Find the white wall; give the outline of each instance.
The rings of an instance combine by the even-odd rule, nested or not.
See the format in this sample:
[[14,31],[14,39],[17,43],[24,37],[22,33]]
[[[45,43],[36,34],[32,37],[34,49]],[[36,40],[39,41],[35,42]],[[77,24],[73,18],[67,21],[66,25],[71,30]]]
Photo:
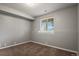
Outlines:
[[78,6],[78,15],[77,13],[78,17],[78,52],[79,50],[79,3]]
[[22,19],[14,17],[1,14],[0,15],[0,48],[12,45],[20,43],[29,41],[30,40],[30,36],[31,32],[30,33],[31,26],[31,22],[27,20]]
[[[70,7],[59,10],[56,11],[46,15],[35,18],[37,19],[33,22],[33,26],[32,29],[33,27],[32,36],[32,40],[34,40],[34,41],[46,44],[59,47],[72,50],[77,51],[77,10],[76,6],[71,6],[73,7]],[[55,26],[54,33],[41,33],[37,32],[40,30],[40,19],[42,19],[46,17],[53,17],[55,21],[54,24]]]
[[[18,44],[19,43],[26,42],[30,40],[31,40],[31,35],[30,37],[31,33],[31,21],[19,18],[14,17],[11,15],[12,16],[0,13],[0,48],[5,47],[12,45]],[[32,19],[34,18],[30,16],[21,12],[18,10],[16,10],[6,6],[1,6],[0,4],[0,10],[6,11],[14,14],[22,16],[26,18]]]

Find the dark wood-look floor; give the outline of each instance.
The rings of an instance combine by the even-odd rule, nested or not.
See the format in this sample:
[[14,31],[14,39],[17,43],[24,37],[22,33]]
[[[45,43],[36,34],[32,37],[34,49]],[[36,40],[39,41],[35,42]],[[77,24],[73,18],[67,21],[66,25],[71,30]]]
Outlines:
[[4,49],[1,49],[0,51],[0,55],[5,56],[75,56],[76,54],[71,52],[65,51],[59,49],[53,48],[46,46],[38,44],[31,42],[28,43],[19,45],[12,47]]

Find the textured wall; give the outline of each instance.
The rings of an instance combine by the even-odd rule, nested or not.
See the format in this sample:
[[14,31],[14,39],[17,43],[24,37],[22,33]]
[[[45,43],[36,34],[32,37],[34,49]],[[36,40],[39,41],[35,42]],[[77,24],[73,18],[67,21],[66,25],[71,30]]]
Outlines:
[[[50,45],[59,47],[68,49],[73,50],[75,50],[76,52],[77,48],[77,7],[76,6],[72,6],[72,7],[65,8],[60,10],[58,10],[49,14],[38,17],[36,19],[33,23],[33,27],[31,28],[33,28],[32,35],[32,40],[42,43]],[[42,19],[46,17],[53,17],[54,19],[54,24],[55,26],[54,33],[39,33],[40,27],[40,19]]]
[[30,32],[31,26],[31,22],[27,20],[22,19],[14,17],[1,14],[0,15],[0,47],[10,46],[11,45],[20,43],[29,41],[30,39],[30,38],[31,30]]

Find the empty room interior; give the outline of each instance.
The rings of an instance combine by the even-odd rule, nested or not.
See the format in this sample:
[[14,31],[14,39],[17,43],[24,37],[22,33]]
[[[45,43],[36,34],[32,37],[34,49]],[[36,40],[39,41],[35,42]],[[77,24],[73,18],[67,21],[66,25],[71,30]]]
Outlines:
[[0,3],[0,56],[78,56],[79,54],[79,25],[78,27],[79,23],[79,16],[78,18],[79,12],[79,5],[76,3]]

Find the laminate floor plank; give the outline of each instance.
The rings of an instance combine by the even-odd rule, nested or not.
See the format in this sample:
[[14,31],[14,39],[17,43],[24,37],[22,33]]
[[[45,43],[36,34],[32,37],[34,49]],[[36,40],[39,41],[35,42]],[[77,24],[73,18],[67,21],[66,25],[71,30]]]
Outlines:
[[50,47],[39,44],[31,42],[30,42],[28,43],[27,43],[15,46],[3,49],[0,49],[0,56],[76,56],[76,53],[74,53],[62,50]]

